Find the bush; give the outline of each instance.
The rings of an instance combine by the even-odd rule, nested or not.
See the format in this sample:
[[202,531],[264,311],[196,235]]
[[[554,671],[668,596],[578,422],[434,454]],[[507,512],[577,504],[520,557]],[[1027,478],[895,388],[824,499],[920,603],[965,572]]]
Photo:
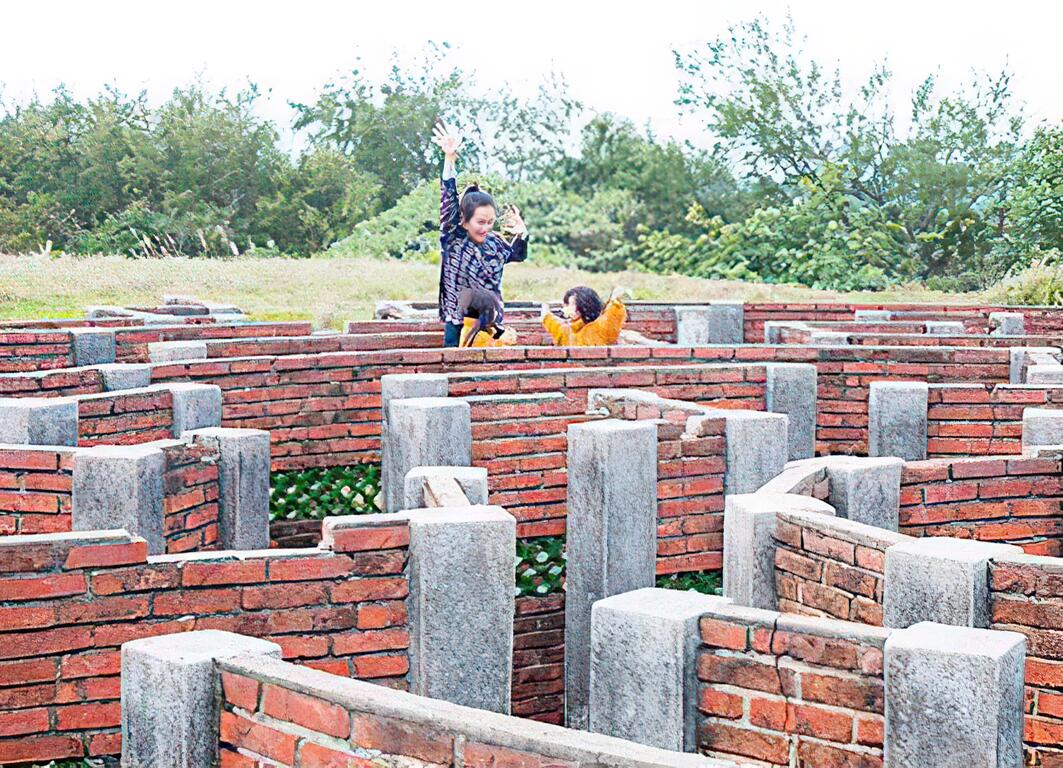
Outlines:
[[520,596],[541,596],[561,591],[566,562],[565,537],[543,537],[517,541],[515,562],[516,572],[516,582],[515,595]]
[[1060,251],[1055,250],[1043,254],[1039,254],[1031,267],[1004,281],[986,294],[990,301],[999,301],[1007,304],[1024,305],[1063,306],[1063,265]]
[[722,571],[703,571],[696,572],[673,574],[659,576],[656,581],[656,587],[661,588],[693,591],[713,595],[722,595]]
[[330,516],[375,513],[381,510],[380,487],[380,466],[373,464],[360,464],[346,467],[314,468],[284,472],[276,472],[271,475],[270,502],[270,520],[307,520],[320,519]]

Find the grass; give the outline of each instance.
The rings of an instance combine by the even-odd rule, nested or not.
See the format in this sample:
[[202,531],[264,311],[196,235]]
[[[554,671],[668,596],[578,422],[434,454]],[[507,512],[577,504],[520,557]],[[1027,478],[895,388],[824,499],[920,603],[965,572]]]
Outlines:
[[[316,327],[340,329],[347,320],[370,319],[377,300],[436,300],[439,266],[414,262],[335,258],[142,259],[134,260],[118,256],[70,257],[0,255],[0,319],[82,316],[85,307],[92,304],[156,305],[164,294],[191,295],[201,299],[236,304],[258,320],[312,320]],[[604,274],[538,266],[532,262],[507,266],[504,288],[506,298],[513,300],[556,301],[572,285],[586,284],[606,294],[617,284],[632,288],[636,300],[697,301],[726,298],[736,300],[860,300],[877,302],[938,301],[978,301],[977,294],[953,295],[929,291],[921,287],[904,287],[881,293],[843,293],[811,290],[803,287],[756,284],[628,272]]]

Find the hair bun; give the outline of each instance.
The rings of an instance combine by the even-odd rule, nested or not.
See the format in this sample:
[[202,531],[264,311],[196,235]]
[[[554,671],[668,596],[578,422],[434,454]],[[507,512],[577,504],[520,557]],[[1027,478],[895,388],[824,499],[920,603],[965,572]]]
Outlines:
[[475,192],[481,191],[477,182],[473,182],[465,186],[464,193]]

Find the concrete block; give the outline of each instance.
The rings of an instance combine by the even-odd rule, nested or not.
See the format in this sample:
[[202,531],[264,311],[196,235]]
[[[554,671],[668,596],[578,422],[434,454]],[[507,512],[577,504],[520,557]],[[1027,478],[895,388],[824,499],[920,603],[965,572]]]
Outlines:
[[156,386],[171,391],[173,402],[173,436],[178,439],[186,431],[220,426],[222,418],[222,396],[220,387],[215,385],[188,383],[176,383]]
[[946,336],[961,336],[966,334],[966,330],[963,322],[953,321],[926,321],[925,326],[927,335]]
[[75,366],[84,366],[114,363],[116,356],[116,348],[115,331],[111,329],[89,327],[91,328],[73,328],[69,331],[72,336]]
[[885,766],[899,768],[1020,768],[1023,764],[1023,682],[1025,658],[1025,639],[1020,633],[943,626],[927,622],[894,632],[886,639],[884,654],[885,700]]
[[990,335],[995,336],[1020,336],[1025,335],[1025,314],[1017,312],[991,312],[989,315],[989,327]]
[[713,302],[706,306],[675,308],[677,327],[677,346],[694,346],[710,344],[740,344],[744,342],[744,304],[740,302]]
[[854,313],[854,321],[860,323],[872,323],[887,322],[893,320],[893,312],[888,310],[877,310],[857,309]]
[[487,505],[488,488],[487,468],[474,467],[433,466],[432,467],[415,467],[408,472],[405,477],[403,509],[417,509],[426,506],[424,487],[427,478],[451,478],[460,486],[470,505]]
[[724,485],[725,494],[752,493],[780,473],[787,463],[788,443],[788,418],[785,414],[754,411],[705,408],[705,414],[690,417],[687,422],[686,432],[696,435],[703,433],[700,424],[709,419],[725,418],[726,467]]
[[[440,397],[444,398],[448,396],[448,378],[443,374],[389,374],[381,377],[381,407],[382,421],[381,444],[381,483],[384,500],[385,509],[393,510],[400,507],[403,493],[405,472],[411,468],[407,466],[402,474],[392,474],[392,468],[396,465],[394,460],[390,458],[391,445],[388,439],[388,414],[390,400],[430,397]],[[444,461],[443,465],[451,465],[456,462]]]
[[764,344],[775,345],[781,344],[781,332],[783,328],[793,324],[788,321],[766,321],[764,324]]
[[216,694],[217,678],[214,660],[252,655],[280,658],[281,648],[276,643],[217,630],[200,630],[140,639],[122,644],[121,659],[122,765],[126,768],[210,768],[218,763],[219,701]]
[[829,502],[835,509],[837,516],[892,531],[898,530],[901,477],[904,464],[902,459],[891,457],[874,458],[852,457],[831,457],[826,463],[830,484]]
[[1029,367],[1041,365],[1053,366],[1060,365],[1061,355],[1060,349],[1053,347],[1011,347],[1010,352],[1009,383],[1016,384],[1027,383],[1027,372]]
[[698,620],[719,598],[694,592],[652,588],[646,588],[620,594],[597,601],[592,608],[590,718],[589,729],[594,732],[626,739],[650,746],[682,752],[695,752],[698,689],[696,667],[697,650],[700,646]]
[[1022,447],[1024,451],[1039,446],[1063,444],[1063,409],[1027,408],[1023,410],[1022,433]]
[[1025,383],[1054,386],[1063,385],[1063,365],[1055,364],[1050,365],[1036,364],[1027,366]]
[[928,385],[924,382],[893,382],[875,381],[870,384],[869,407],[869,455],[874,457],[892,456],[910,461],[926,459],[927,454],[927,417]]
[[99,446],[79,452],[75,457],[72,497],[72,529],[76,531],[115,529],[123,528],[147,541],[150,554],[164,554],[166,546],[164,537],[163,510],[165,458],[161,449],[146,444],[129,446]]
[[806,512],[834,515],[833,507],[824,502],[810,497],[787,494],[756,493],[727,496],[725,502],[723,584],[724,595],[738,605],[761,609],[775,610],[777,605],[774,570],[775,541],[774,536],[777,512]]
[[410,597],[408,601],[411,636],[411,693],[504,714],[510,711],[515,574],[513,564],[516,530],[516,520],[501,507],[480,506],[418,510],[407,512],[410,528]]
[[453,398],[424,397],[388,401],[389,418],[385,449],[382,458],[385,467],[383,475],[394,482],[390,493],[385,486],[386,512],[400,511],[404,498],[404,481],[407,473],[416,467],[429,466],[469,466],[471,462],[471,413],[469,404],[464,400]]
[[1022,554],[1021,547],[962,539],[939,537],[915,538],[893,545],[886,550],[884,577],[883,621],[885,626],[903,628],[925,621],[958,626],[987,627],[989,623],[988,565],[992,558]]
[[[183,341],[152,342],[148,344],[148,353],[150,362],[155,363],[177,362],[187,360],[202,360],[208,358],[206,342],[189,340]],[[145,319],[145,325],[149,324],[147,317]],[[150,324],[160,324],[156,320]],[[177,324],[183,321],[178,319]],[[167,322],[162,324],[173,324]]]
[[271,455],[269,431],[213,427],[186,432],[184,436],[198,443],[209,445],[219,451],[219,522],[222,550],[247,550],[266,549],[270,546],[269,527],[269,503]]
[[657,511],[657,427],[653,422],[609,420],[570,425],[568,429],[567,574],[565,609],[565,673],[567,726],[587,730],[589,723],[591,613],[594,602],[623,592],[653,586],[655,579]]
[[151,364],[144,364],[111,363],[95,366],[101,373],[104,391],[116,391],[149,387],[151,383]]
[[72,398],[61,397],[57,398],[0,398],[0,443],[20,445],[43,445],[76,446],[78,439],[78,402]]
[[813,364],[779,363],[767,365],[767,382],[766,405],[768,411],[788,416],[787,453],[789,461],[813,457],[815,450],[817,386],[817,369]]
[[844,331],[817,331],[810,334],[809,340],[809,344],[813,346],[827,346],[832,347],[847,346],[849,343],[849,333]]

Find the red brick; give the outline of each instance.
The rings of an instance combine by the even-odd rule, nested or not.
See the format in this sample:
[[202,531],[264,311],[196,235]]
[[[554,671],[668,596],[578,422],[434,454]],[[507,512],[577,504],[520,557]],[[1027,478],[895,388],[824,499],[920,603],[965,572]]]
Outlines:
[[153,606],[154,616],[184,615],[189,614],[198,615],[234,611],[240,607],[240,593],[238,589],[202,589],[173,591],[156,595]]
[[355,674],[358,678],[367,679],[405,675],[409,670],[409,662],[406,655],[376,655],[372,656],[358,656],[353,659]]
[[700,725],[698,732],[699,751],[710,755],[717,753],[747,757],[759,760],[776,765],[787,765],[789,761],[789,742],[786,736],[769,734],[715,722],[705,722]]
[[255,584],[264,581],[266,577],[266,564],[263,559],[231,562],[186,562],[181,569],[181,584],[186,587],[228,584]]
[[729,622],[708,617],[703,617],[700,621],[700,631],[703,642],[710,646],[741,651],[748,649],[748,628],[740,624]]
[[333,550],[337,552],[351,552],[398,548],[409,546],[409,526],[402,526],[372,527],[351,529],[346,528],[333,531],[334,538]]
[[365,714],[357,714],[354,718],[354,724],[351,743],[366,749],[376,749],[388,754],[396,754],[432,763],[451,764],[453,756],[453,738],[447,734],[433,731],[427,728],[388,718]]
[[325,579],[335,579],[347,576],[351,572],[352,563],[350,558],[335,556],[328,557],[271,559],[269,566],[269,580],[274,581],[299,581]]
[[350,716],[346,709],[338,705],[292,691],[276,685],[266,684],[263,691],[262,712],[276,719],[297,724],[311,730],[339,738],[347,738],[350,733]]
[[220,739],[223,743],[236,747],[241,747],[258,755],[272,759],[286,765],[293,765],[295,757],[296,738],[292,735],[278,731],[230,712],[221,712],[220,725]]
[[47,708],[34,708],[4,712],[0,712],[0,737],[5,737],[48,732],[50,728],[49,721],[49,712]]
[[45,762],[52,760],[61,760],[65,758],[80,758],[83,754],[83,746],[79,738],[75,736],[47,736],[25,737],[9,741],[0,741],[0,763]]
[[377,578],[351,578],[333,587],[331,593],[332,603],[344,603],[405,598],[409,594],[408,581],[404,578],[383,579]]
[[116,727],[120,722],[121,714],[119,701],[104,703],[95,703],[56,708],[58,720],[57,725],[58,730],[82,730],[90,728],[97,728]]
[[804,704],[789,704],[787,710],[787,716],[785,726],[787,732],[810,736],[830,741],[845,743],[849,742],[853,729],[853,720],[851,716],[844,713]]
[[140,563],[146,563],[147,555],[147,541],[135,541],[129,543],[85,546],[72,549],[67,556],[64,568],[71,569],[125,565]]
[[708,686],[701,688],[699,699],[699,709],[707,715],[739,720],[743,714],[743,697],[720,691]]
[[379,768],[379,761],[366,759],[346,751],[337,751],[310,741],[304,741],[299,749],[300,765],[318,768]]
[[814,766],[818,768],[883,768],[883,759],[879,753],[871,754],[861,751],[849,751],[838,747],[801,739],[798,744],[798,759],[801,766]]
[[11,579],[0,579],[0,601],[36,600],[47,598],[83,594],[86,590],[86,579],[84,574],[57,574],[33,578]]
[[408,630],[403,629],[390,629],[386,630],[369,631],[334,635],[332,639],[332,652],[337,655],[358,654],[389,650],[399,650],[408,648],[410,639]]
[[279,584],[244,588],[242,600],[243,607],[250,610],[265,608],[286,608],[310,605],[319,605],[327,602],[327,595],[325,585],[318,583],[305,583],[301,584]]
[[357,628],[362,629],[377,629],[405,624],[407,620],[407,614],[405,604],[400,602],[387,602],[389,603],[367,604],[359,605],[357,609]]
[[727,684],[775,694],[782,694],[779,678],[776,667],[748,658],[718,656],[704,650],[698,657],[698,678],[707,682]]
[[787,724],[787,705],[785,699],[771,699],[755,697],[750,699],[749,721],[752,725],[778,731],[783,731]]
[[258,697],[260,686],[259,682],[242,676],[227,672],[221,672],[221,678],[225,700],[234,706],[252,712],[256,711],[258,703]]

